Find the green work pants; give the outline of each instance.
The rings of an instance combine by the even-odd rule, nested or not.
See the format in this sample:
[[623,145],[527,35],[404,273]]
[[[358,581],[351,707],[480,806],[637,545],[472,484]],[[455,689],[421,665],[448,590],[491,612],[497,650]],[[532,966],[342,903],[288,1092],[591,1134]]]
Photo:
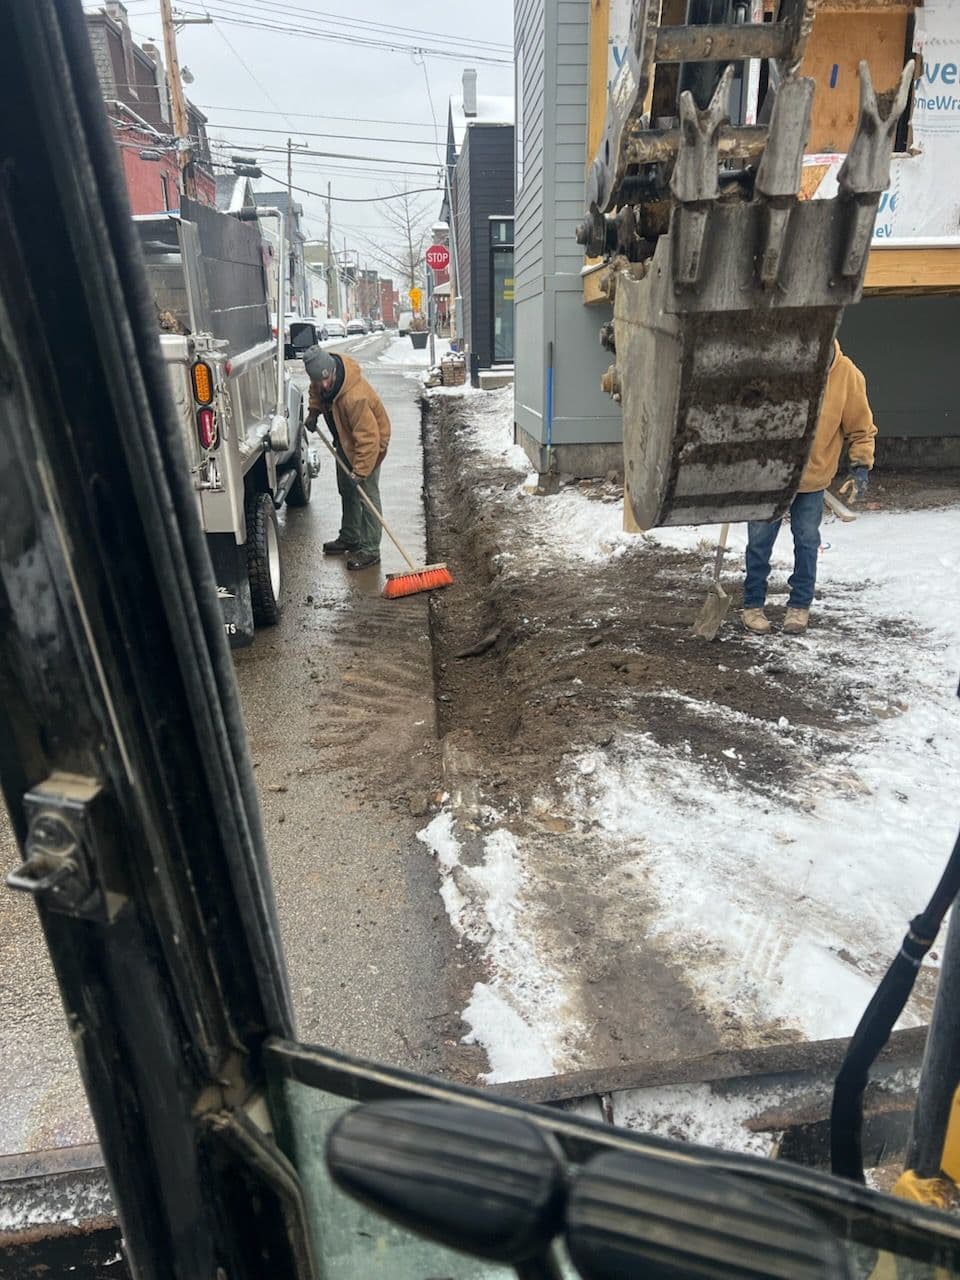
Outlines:
[[[370,512],[357,492],[357,486],[337,466],[337,483],[342,505],[342,514],[339,538],[346,545],[355,547],[363,553],[379,554],[382,531],[381,525]],[[382,511],[379,487],[380,464],[360,482],[360,486],[378,511]],[[349,471],[351,464],[337,441],[337,454]]]

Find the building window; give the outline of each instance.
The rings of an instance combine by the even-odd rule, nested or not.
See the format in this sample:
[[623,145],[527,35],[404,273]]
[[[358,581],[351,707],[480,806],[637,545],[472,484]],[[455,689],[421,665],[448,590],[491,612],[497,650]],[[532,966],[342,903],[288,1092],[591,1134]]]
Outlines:
[[512,363],[514,358],[514,263],[513,218],[491,218],[490,223],[491,284],[492,302],[491,314],[492,326],[492,339],[491,343],[492,363]]
[[170,212],[171,206],[169,196],[169,190],[168,175],[161,173],[160,178],[162,191],[163,209]]

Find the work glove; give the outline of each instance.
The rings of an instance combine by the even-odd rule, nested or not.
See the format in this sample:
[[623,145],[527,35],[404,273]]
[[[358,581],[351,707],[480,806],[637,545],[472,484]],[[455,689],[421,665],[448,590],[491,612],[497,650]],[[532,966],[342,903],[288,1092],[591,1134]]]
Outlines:
[[304,425],[309,430],[315,432],[319,429],[317,426],[319,414],[318,410],[310,410],[306,416]]
[[869,468],[864,465],[851,466],[848,478],[840,488],[839,492],[841,496],[846,496],[851,503],[861,499],[867,494],[869,484]]

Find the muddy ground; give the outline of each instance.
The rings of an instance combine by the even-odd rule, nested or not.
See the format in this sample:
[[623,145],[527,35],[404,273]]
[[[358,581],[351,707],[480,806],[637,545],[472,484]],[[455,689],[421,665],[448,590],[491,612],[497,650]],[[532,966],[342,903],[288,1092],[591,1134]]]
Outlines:
[[[787,784],[858,788],[844,763],[861,729],[901,710],[894,693],[877,689],[843,645],[859,625],[855,609],[813,611],[825,668],[798,671],[783,662],[784,636],[765,646],[739,629],[733,610],[718,642],[706,644],[689,633],[707,588],[712,555],[708,545],[693,553],[638,547],[599,565],[517,555],[520,502],[516,474],[476,447],[463,427],[464,402],[439,396],[424,402],[429,558],[449,563],[458,588],[433,596],[431,616],[439,736],[460,770],[474,770],[480,799],[496,809],[531,851],[541,886],[540,933],[564,970],[580,977],[571,1018],[582,1030],[568,1045],[567,1067],[680,1057],[721,1047],[787,1039],[796,1033],[782,1026],[744,1026],[733,1010],[707,1009],[663,946],[617,947],[644,933],[644,886],[617,884],[618,868],[561,800],[560,770],[572,751],[600,748],[615,759],[620,732],[642,730],[660,745],[691,752],[757,794],[781,795]],[[957,498],[957,477],[878,477],[869,500],[887,510],[939,505]],[[622,504],[622,488],[611,478],[579,486],[597,504]],[[850,956],[851,965],[866,972],[883,972],[885,956]],[[891,618],[879,623],[879,631],[899,640],[909,636],[909,624]],[[739,570],[731,564],[724,583],[736,594]],[[776,729],[784,719],[792,726],[790,743]],[[784,611],[773,605],[768,612],[775,623]],[[725,713],[704,715],[704,703]]]

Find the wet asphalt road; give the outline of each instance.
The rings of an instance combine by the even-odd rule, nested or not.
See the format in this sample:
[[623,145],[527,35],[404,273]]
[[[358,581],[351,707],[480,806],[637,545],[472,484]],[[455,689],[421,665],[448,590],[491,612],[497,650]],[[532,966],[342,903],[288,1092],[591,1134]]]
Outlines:
[[[349,574],[343,561],[323,557],[320,544],[338,533],[339,502],[328,454],[307,508],[283,512],[284,610],[279,626],[259,633],[252,648],[235,654],[237,674],[263,806],[265,828],[301,1039],[429,1071],[442,1063],[442,1014],[449,1011],[445,975],[451,972],[452,943],[430,857],[414,835],[426,819],[411,816],[410,802],[426,789],[434,767],[434,717],[426,595],[389,603],[380,597],[381,573],[406,567],[385,537],[382,569]],[[0,1154],[95,1141],[33,901],[0,887]],[[376,363],[377,354],[406,350],[379,336],[336,344],[360,360],[391,414],[394,438],[380,478],[384,511],[419,563],[424,556],[420,427],[415,368]],[[7,823],[1,815],[0,858],[8,869],[20,859]]]
[[[286,604],[280,625],[237,656],[237,672],[259,787],[301,1039],[426,1070],[440,1066],[434,1016],[443,1008],[446,923],[430,858],[415,836],[426,820],[411,817],[408,797],[422,791],[436,734],[425,594],[391,602],[381,599],[382,574],[407,568],[385,535],[380,569],[350,573],[343,559],[323,557],[320,544],[339,532],[339,501],[328,453],[308,507],[284,514]],[[391,448],[380,474],[384,514],[417,563],[423,563],[422,457],[416,369],[376,363],[378,352],[399,347],[380,337],[334,346],[355,355],[385,403],[392,422]],[[408,786],[404,762],[418,775]]]

